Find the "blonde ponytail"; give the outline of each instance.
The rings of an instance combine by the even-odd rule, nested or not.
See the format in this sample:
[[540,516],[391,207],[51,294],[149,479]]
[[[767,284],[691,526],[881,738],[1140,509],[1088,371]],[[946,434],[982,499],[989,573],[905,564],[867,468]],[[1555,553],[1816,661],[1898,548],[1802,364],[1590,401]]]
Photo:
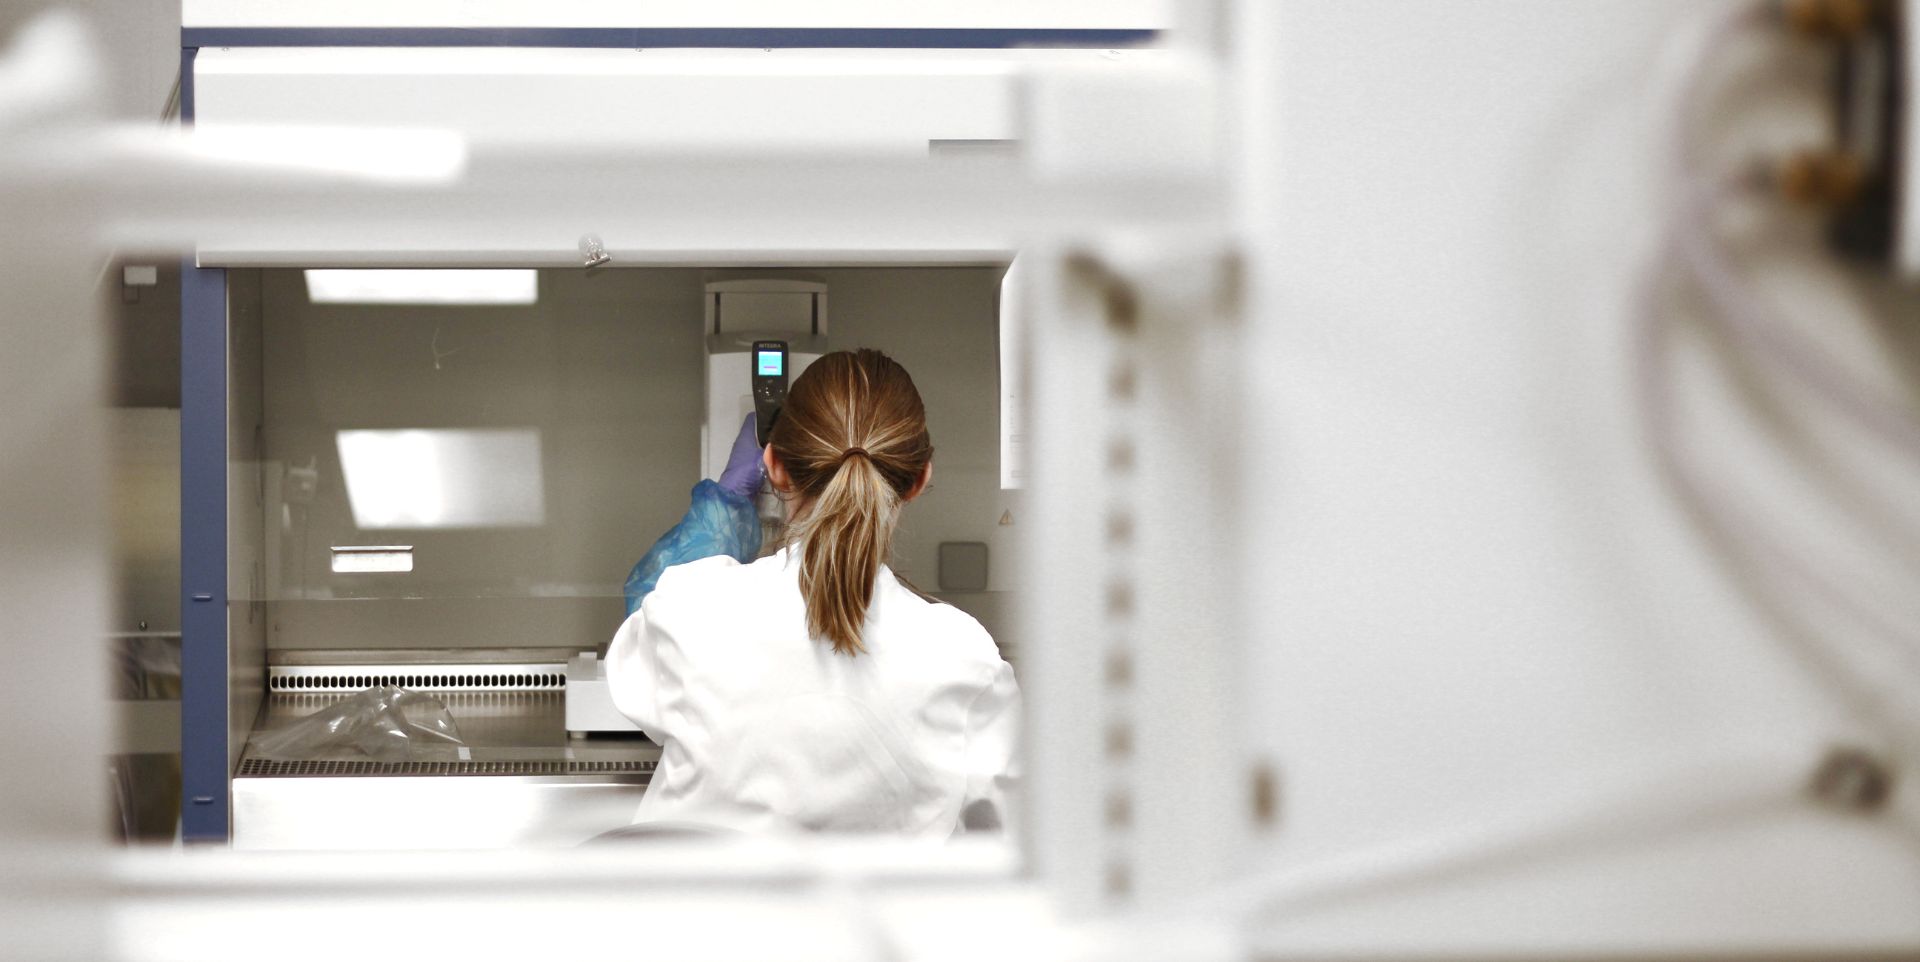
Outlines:
[[835,652],[851,656],[865,652],[862,631],[880,568],[889,555],[903,500],[916,486],[933,454],[921,401],[905,369],[878,351],[828,353],[797,378],[768,441],[792,480],[793,494],[801,500],[789,530],[790,542],[799,546],[801,591],[805,600],[809,633],[830,642]]

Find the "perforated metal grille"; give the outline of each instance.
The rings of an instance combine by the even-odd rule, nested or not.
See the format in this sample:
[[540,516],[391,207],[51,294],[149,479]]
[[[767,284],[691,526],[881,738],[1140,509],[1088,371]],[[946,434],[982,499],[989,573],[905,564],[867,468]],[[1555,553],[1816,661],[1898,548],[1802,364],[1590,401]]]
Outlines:
[[352,692],[378,685],[395,685],[405,688],[433,691],[511,691],[564,689],[566,682],[565,666],[558,664],[522,665],[382,665],[360,666],[269,666],[268,689],[274,692]]
[[651,774],[657,764],[653,761],[461,761],[391,763],[372,761],[288,761],[248,758],[242,761],[238,775],[244,777],[387,776],[399,775],[445,776],[509,775]]

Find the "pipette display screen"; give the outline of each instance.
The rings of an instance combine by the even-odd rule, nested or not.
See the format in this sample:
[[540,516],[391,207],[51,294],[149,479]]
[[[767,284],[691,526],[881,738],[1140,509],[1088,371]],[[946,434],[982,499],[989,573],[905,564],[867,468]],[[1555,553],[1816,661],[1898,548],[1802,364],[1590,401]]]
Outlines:
[[783,374],[783,353],[776,351],[758,351],[757,356],[756,374],[763,376],[779,376]]

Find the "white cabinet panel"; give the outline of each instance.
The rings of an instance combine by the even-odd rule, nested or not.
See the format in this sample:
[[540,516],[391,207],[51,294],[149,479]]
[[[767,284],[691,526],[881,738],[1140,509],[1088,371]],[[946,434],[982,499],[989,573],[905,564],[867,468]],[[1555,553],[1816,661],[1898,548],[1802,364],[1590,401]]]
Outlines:
[[183,0],[183,24],[188,27],[728,27],[1158,29],[1171,17],[1166,0],[935,0],[910,3],[852,0],[797,4],[780,0],[718,0],[697,4],[603,0],[538,3],[527,0],[418,0],[402,4],[373,0]]
[[[1014,84],[1019,66],[1039,51],[645,51],[592,49],[454,48],[203,48],[195,63],[196,118],[198,124],[300,124],[452,128],[476,139],[587,139],[685,149],[857,150],[926,155],[930,140],[994,140],[1015,138]],[[1050,51],[1051,58],[1098,56],[1094,51]]]

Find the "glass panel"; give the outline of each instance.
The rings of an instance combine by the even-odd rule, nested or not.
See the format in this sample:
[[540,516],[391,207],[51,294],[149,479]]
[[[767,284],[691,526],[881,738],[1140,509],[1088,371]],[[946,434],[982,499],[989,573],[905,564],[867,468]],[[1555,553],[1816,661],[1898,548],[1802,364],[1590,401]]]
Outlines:
[[540,437],[538,429],[413,429],[405,430],[341,430],[335,436],[354,522],[361,529],[481,528],[539,526],[546,520]]
[[[939,588],[938,543],[982,541],[993,548],[993,586],[955,601],[997,623],[1011,533],[1000,521],[1014,505],[998,484],[997,267],[756,271],[637,268],[537,271],[536,296],[515,304],[326,303],[312,296],[309,271],[234,271],[235,309],[262,317],[264,543],[260,555],[272,650],[544,648],[592,650],[610,638],[626,614],[621,582],[652,543],[680,520],[699,479],[708,394],[705,283],[739,276],[824,282],[833,290],[832,347],[871,346],[886,350],[908,368],[924,396],[938,454],[938,487],[909,509],[896,543],[895,567],[924,587]],[[757,357],[751,371],[778,371],[780,356]],[[749,395],[749,368],[742,362],[736,394]],[[1011,625],[987,624],[1005,642]]]

